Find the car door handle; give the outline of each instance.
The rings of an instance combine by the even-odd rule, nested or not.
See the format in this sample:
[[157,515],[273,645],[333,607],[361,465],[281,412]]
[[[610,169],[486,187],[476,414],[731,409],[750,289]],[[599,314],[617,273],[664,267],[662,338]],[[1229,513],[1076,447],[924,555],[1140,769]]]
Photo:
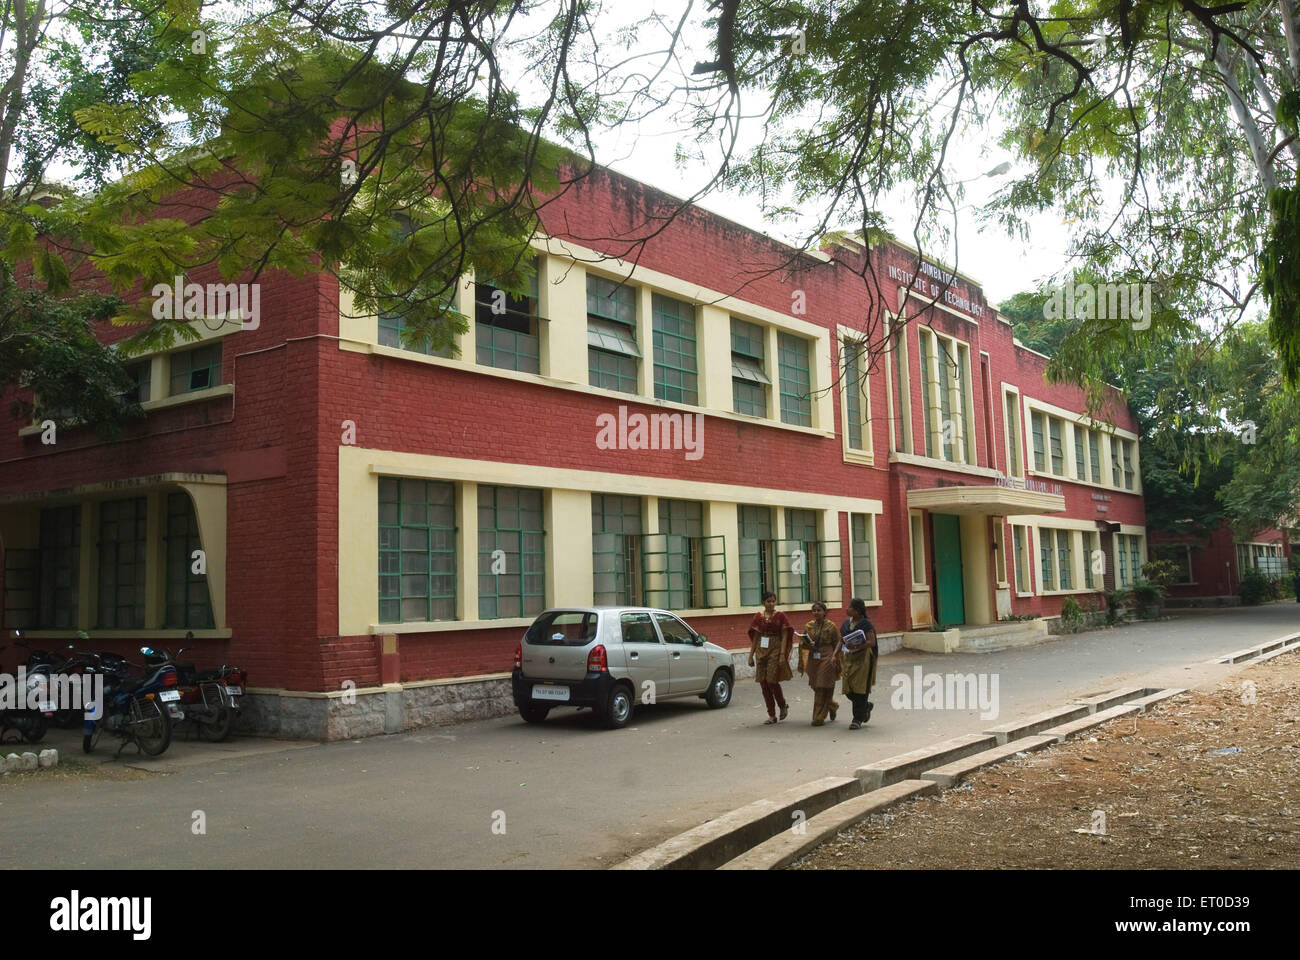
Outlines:
[[638,659],[639,655],[637,651],[632,651],[628,653],[630,659]]
[[678,652],[674,651],[672,655],[673,659],[680,659],[681,654]]

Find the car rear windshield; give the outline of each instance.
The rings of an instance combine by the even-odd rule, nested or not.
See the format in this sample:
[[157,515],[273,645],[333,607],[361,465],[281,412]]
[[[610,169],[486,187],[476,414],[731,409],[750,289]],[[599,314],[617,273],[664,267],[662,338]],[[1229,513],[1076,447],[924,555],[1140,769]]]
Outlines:
[[551,645],[584,646],[596,637],[598,614],[588,611],[552,611],[539,616],[529,628],[525,637],[526,642],[535,645]]

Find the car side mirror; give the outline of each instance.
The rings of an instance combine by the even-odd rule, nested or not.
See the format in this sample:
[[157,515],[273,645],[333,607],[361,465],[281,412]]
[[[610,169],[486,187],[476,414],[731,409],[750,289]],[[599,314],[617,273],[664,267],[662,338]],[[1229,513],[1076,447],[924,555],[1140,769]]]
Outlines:
[[704,635],[695,635],[692,641],[694,645],[701,646],[707,641],[707,637]]

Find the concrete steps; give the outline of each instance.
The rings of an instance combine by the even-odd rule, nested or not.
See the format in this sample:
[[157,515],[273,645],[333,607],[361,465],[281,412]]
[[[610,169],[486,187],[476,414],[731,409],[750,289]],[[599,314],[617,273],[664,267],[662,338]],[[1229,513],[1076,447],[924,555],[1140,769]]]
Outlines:
[[1051,638],[1045,620],[1034,620],[1003,622],[974,626],[960,626],[941,631],[917,631],[905,632],[902,636],[902,645],[907,648],[936,653],[971,652],[991,652],[1041,643]]

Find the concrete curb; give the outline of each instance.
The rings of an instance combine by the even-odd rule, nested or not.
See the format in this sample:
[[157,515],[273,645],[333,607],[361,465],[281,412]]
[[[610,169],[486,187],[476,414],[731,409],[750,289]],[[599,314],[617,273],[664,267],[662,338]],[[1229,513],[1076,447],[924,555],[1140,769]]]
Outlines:
[[1118,688],[1107,693],[1092,697],[1073,700],[1072,703],[1082,704],[1088,707],[1088,713],[1093,713],[1154,693],[1159,692],[1159,688],[1139,687],[1129,687],[1125,688]]
[[987,729],[983,733],[996,737],[997,745],[1005,745],[1011,741],[1038,733],[1049,728],[1089,715],[1091,711],[1087,705],[1077,702],[1073,704],[1051,710]]
[[1260,663],[1268,661],[1282,655],[1300,650],[1300,643],[1292,643],[1273,651],[1259,656],[1255,658],[1254,663]]
[[1260,657],[1264,654],[1296,645],[1295,641],[1300,640],[1300,631],[1246,648],[1206,661],[1210,663],[1233,664]]
[[826,777],[788,790],[771,799],[759,800],[671,838],[612,867],[617,870],[660,869],[711,869],[722,865],[789,827],[797,810],[807,818],[852,797],[861,796],[863,789],[861,781],[851,777]]
[[802,833],[787,829],[721,866],[721,870],[772,870],[785,866],[829,840],[841,831],[880,811],[909,798],[938,792],[940,786],[931,780],[906,779],[840,803],[806,821]]
[[996,745],[996,737],[986,734],[966,734],[922,748],[865,765],[855,770],[855,776],[862,781],[866,790],[874,791],[886,786],[914,778],[924,770],[986,750]]
[[1058,742],[1054,736],[1036,735],[1013,741],[1009,743],[921,773],[921,779],[932,780],[944,787],[951,787],[956,785],[967,776],[985,767],[991,766],[1011,758],[1022,752],[1034,752],[1041,750]]
[[1128,701],[1127,705],[1135,705],[1141,707],[1142,712],[1147,712],[1152,705],[1186,692],[1186,688],[1167,688],[1148,695]]
[[1062,725],[1044,731],[1043,735],[1053,738],[1057,743],[1063,742],[1071,736],[1118,718],[1143,713],[1143,707],[1136,703],[1128,703],[1109,708]]

